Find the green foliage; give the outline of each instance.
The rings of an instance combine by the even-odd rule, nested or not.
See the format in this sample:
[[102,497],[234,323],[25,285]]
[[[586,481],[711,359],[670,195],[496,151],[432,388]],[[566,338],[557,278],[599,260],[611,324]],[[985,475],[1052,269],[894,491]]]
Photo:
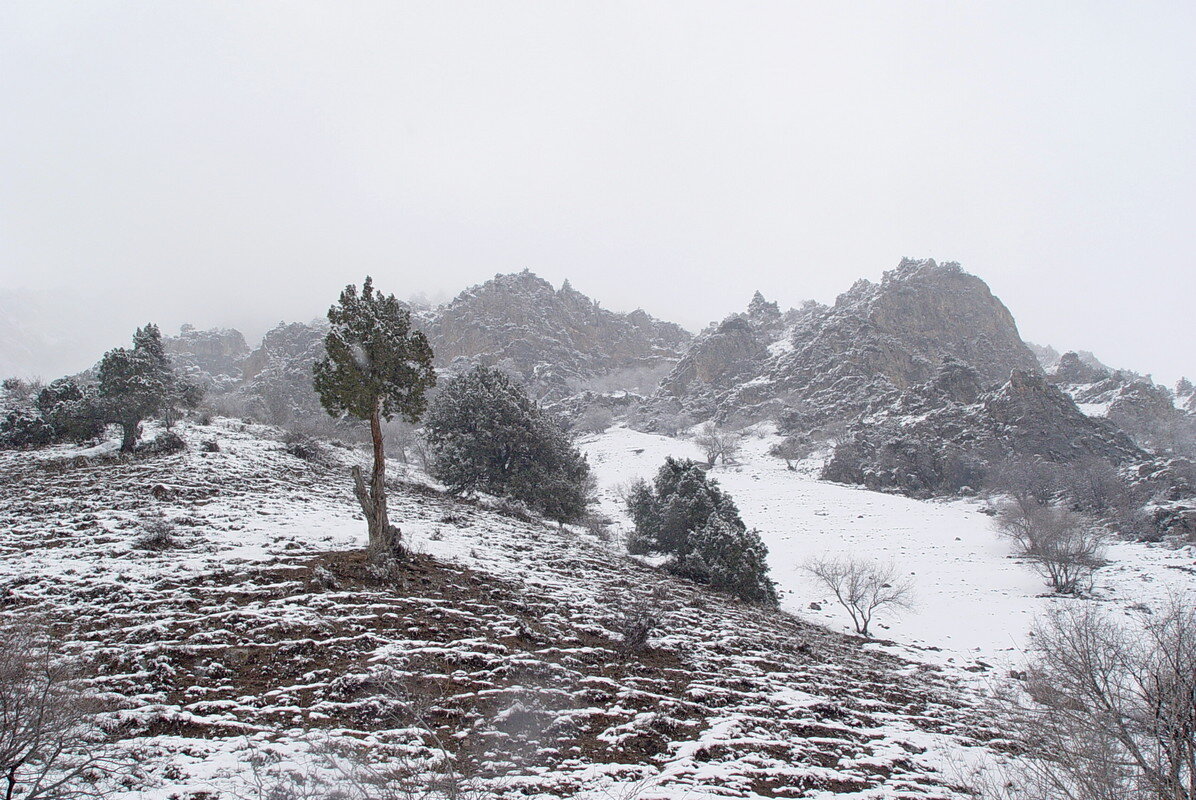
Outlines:
[[493,368],[479,367],[447,381],[435,399],[426,419],[426,434],[431,452],[430,473],[456,493],[485,492],[518,500],[539,513],[559,521],[575,521],[584,515],[589,493],[590,473],[588,464],[556,419],[545,413],[503,372]]
[[71,379],[64,378],[55,381],[38,392],[32,407],[13,410],[0,421],[0,445],[15,448],[34,448],[67,441],[84,442],[98,438],[103,434],[105,426],[103,416],[93,393],[86,391]]
[[719,514],[714,514],[691,538],[692,550],[682,565],[682,572],[695,579],[707,582],[714,588],[731,592],[746,600],[776,605],[778,600],[774,584],[768,577],[767,548],[756,530],[738,529]]
[[6,414],[0,421],[0,446],[16,449],[27,449],[47,446],[54,442],[54,432],[52,427],[43,419],[41,415],[30,409],[14,409]]
[[54,380],[38,394],[36,405],[42,417],[53,430],[55,441],[72,441],[81,443],[99,438],[104,432],[105,427],[104,414],[93,392],[85,389],[69,378]]
[[347,414],[367,421],[378,413],[388,421],[398,413],[411,422],[418,421],[426,408],[425,390],[435,385],[436,377],[432,365],[432,351],[424,333],[412,329],[410,314],[394,296],[375,292],[371,278],[367,276],[360,295],[354,285],[347,286],[340,296],[339,303],[329,308],[328,319],[331,327],[324,340],[326,355],[314,366],[314,387],[324,408],[334,417]]
[[767,549],[757,532],[747,530],[732,499],[695,462],[668,457],[651,486],[640,480],[628,492],[626,500],[635,528],[628,541],[628,550],[634,554],[657,554],[670,556],[667,566],[670,571],[733,593],[744,599],[774,605],[778,603],[775,588],[768,576]]
[[179,380],[165,351],[158,327],[151,323],[135,331],[132,349],[116,348],[107,352],[101,360],[98,373],[97,395],[100,407],[107,421],[121,425],[124,431],[121,451],[129,452],[133,450],[140,435],[140,422],[159,413],[166,412],[189,396],[193,389]]

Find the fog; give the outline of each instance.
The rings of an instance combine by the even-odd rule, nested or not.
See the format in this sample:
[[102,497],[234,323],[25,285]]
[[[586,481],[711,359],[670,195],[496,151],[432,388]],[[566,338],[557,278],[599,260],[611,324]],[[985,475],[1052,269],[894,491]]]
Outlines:
[[318,317],[344,284],[371,274],[386,292],[448,296],[499,273],[529,268],[558,285],[564,280],[615,310],[643,309],[694,330],[743,307],[756,289],[787,307],[809,298],[828,302],[862,276],[874,280],[905,256],[955,260],[987,281],[1015,314],[1024,338],[1061,349],[1090,349],[1105,361],[1171,381],[1185,372],[1195,378],[1196,300],[1196,5],[1176,3],[436,3],[76,3],[34,1],[0,6],[0,366],[47,375],[85,366],[145,321],[238,326],[252,338],[277,321]]

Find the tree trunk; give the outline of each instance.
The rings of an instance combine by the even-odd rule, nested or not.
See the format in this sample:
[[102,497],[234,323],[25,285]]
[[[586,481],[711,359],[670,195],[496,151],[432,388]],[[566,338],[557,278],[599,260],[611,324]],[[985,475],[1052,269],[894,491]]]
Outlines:
[[134,422],[130,423],[121,423],[122,431],[122,442],[120,451],[124,453],[130,453],[134,451],[138,436],[139,422]]
[[381,560],[402,554],[400,530],[389,523],[386,501],[385,470],[385,460],[379,407],[375,408],[370,420],[373,449],[373,467],[370,483],[367,487],[361,468],[355,465],[352,471],[356,495],[367,521],[369,537],[369,551],[372,559]]

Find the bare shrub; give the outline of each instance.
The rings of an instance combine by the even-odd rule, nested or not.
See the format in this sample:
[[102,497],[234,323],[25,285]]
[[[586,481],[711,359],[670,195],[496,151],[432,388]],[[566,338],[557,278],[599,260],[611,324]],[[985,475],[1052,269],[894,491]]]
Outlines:
[[101,753],[106,738],[95,717],[103,708],[97,698],[82,687],[77,677],[47,644],[44,637],[26,627],[0,631],[0,777],[5,799],[14,800],[58,800],[62,798],[103,797],[104,793],[96,784],[114,765]]
[[723,463],[734,459],[741,449],[742,437],[738,432],[720,428],[712,422],[708,422],[698,431],[693,440],[701,449],[706,458],[708,465],[713,466],[720,458]]
[[1058,465],[1036,458],[1032,459],[1011,455],[994,464],[986,475],[985,488],[992,492],[1007,495],[1025,510],[1033,506],[1045,506],[1055,501],[1060,493],[1065,470]]
[[769,455],[785,460],[788,469],[795,469],[793,462],[800,461],[810,457],[816,449],[815,443],[807,436],[789,436],[769,449]]
[[886,608],[908,608],[912,606],[913,590],[912,581],[908,578],[898,578],[893,564],[884,565],[855,558],[827,558],[813,560],[804,564],[804,569],[834,593],[838,602],[847,610],[858,634],[869,636],[869,627],[876,611]]
[[138,549],[154,551],[163,551],[178,548],[182,546],[176,536],[176,527],[174,523],[164,516],[152,516],[141,521],[141,533],[134,539],[133,546]]
[[1034,631],[1034,659],[1023,691],[1004,694],[997,709],[1002,722],[1026,750],[1026,757],[1016,760],[1012,786],[997,794],[1027,800],[1196,800],[1196,613],[1191,603],[1175,597],[1165,609],[1138,624],[1124,625],[1090,603],[1058,610]]
[[1040,506],[1031,504],[1026,507],[1015,502],[1002,504],[999,508],[994,523],[998,531],[1015,542],[1018,554],[1032,561],[1054,591],[1061,594],[1078,594],[1090,588],[1094,571],[1105,564],[1105,533],[1085,516],[1066,508],[1054,505]]
[[257,750],[250,755],[251,773],[246,785],[236,795],[242,800],[481,800],[488,797],[478,780],[464,774],[444,750],[423,758],[404,750],[368,745],[350,737],[327,735],[311,739],[308,756],[298,763],[287,764],[269,751]]
[[590,406],[580,417],[574,425],[574,429],[582,433],[603,433],[614,423],[614,416],[610,409],[600,406]]
[[283,437],[284,450],[289,454],[304,461],[315,464],[327,464],[331,457],[327,445],[322,441],[302,432],[288,431]]

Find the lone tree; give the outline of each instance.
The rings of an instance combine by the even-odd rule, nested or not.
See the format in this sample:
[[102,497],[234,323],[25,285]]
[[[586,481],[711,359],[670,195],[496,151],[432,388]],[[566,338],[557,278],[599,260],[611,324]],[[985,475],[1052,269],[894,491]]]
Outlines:
[[97,393],[106,421],[120,425],[122,429],[121,452],[133,452],[140,434],[142,422],[178,402],[185,389],[190,403],[198,402],[198,393],[192,394],[174,372],[169,357],[165,351],[158,326],[151,323],[136,330],[133,339],[133,349],[115,348],[104,355],[99,365]]
[[720,459],[725,463],[734,459],[739,453],[742,438],[740,434],[734,431],[720,428],[712,422],[708,422],[699,431],[695,437],[694,442],[701,448],[709,466],[713,466]]
[[412,329],[410,313],[393,295],[383,295],[374,291],[372,278],[367,276],[360,295],[355,285],[348,285],[327,314],[331,326],[324,342],[326,355],[314,365],[314,387],[325,410],[333,417],[352,416],[369,422],[373,447],[373,469],[368,487],[359,465],[352,469],[356,496],[368,522],[370,555],[385,559],[402,553],[400,530],[389,522],[386,504],[385,467],[382,422],[399,415],[411,422],[419,421],[426,407],[425,391],[436,384],[431,348],[423,332]]
[[757,531],[747,529],[732,498],[693,461],[668,457],[651,485],[641,479],[629,488],[626,498],[627,508],[635,526],[627,541],[628,551],[635,555],[668,555],[664,567],[671,572],[730,592],[745,600],[776,606],[778,599],[774,583],[768,576],[767,548]]
[[806,571],[834,593],[838,602],[849,614],[857,633],[864,636],[870,636],[869,628],[876,610],[888,607],[909,608],[912,600],[912,584],[908,578],[899,579],[894,566],[890,564],[885,565],[853,558],[826,558],[810,561],[803,567]]

